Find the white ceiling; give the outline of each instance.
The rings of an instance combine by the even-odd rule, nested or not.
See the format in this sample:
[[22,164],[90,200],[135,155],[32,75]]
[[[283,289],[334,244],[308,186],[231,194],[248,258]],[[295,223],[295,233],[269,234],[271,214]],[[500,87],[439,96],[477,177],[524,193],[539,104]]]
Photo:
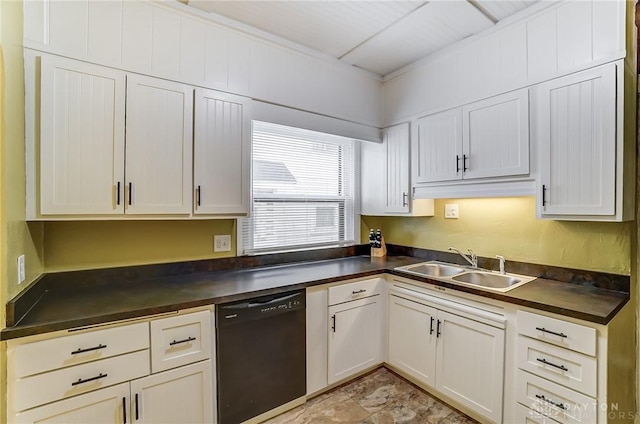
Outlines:
[[439,0],[430,2],[407,0],[369,0],[365,1],[343,0],[295,0],[291,1],[257,0],[248,1],[240,0],[188,0],[188,5],[210,13],[219,15],[307,47],[344,62],[382,76],[386,75],[447,46],[489,28],[499,21],[535,3],[540,0]]

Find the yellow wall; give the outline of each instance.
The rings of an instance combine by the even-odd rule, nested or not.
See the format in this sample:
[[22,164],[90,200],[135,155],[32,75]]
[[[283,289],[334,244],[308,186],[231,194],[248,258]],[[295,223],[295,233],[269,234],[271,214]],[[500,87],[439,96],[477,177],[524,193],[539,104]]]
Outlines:
[[[209,220],[207,221],[128,221],[86,222],[49,222],[45,224],[45,233],[44,246],[46,271],[68,270],[180,261],[186,260],[227,257],[235,255],[235,220]],[[223,252],[213,253],[213,235],[232,234],[231,252]]]
[[[4,328],[6,322],[5,305],[6,301],[21,290],[42,272],[42,224],[26,224],[25,218],[24,99],[24,86],[22,48],[22,28],[23,14],[21,1],[0,1],[0,271],[0,327]],[[6,391],[6,346],[3,342],[0,346],[0,411],[5,411]],[[18,285],[16,261],[19,254],[25,254],[27,278],[23,285]],[[0,423],[5,422],[6,418],[3,412],[0,416]]]
[[[630,275],[631,266],[630,250],[632,223],[601,223],[535,220],[535,199],[531,197],[516,198],[490,199],[457,199],[435,200],[435,217],[363,217],[361,221],[362,242],[367,242],[369,228],[381,229],[387,243],[444,251],[450,246],[465,250],[470,247],[478,256],[491,257],[500,254],[509,260]],[[444,203],[458,203],[460,219],[444,219]]]

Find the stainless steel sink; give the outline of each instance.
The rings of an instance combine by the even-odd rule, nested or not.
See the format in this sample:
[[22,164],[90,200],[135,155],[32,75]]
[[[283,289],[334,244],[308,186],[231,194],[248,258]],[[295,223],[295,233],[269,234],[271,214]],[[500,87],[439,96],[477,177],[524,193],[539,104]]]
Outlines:
[[534,277],[512,274],[500,274],[494,271],[482,270],[434,261],[430,261],[396,268],[398,270],[440,281],[487,289],[494,291],[505,292],[535,279]]
[[452,277],[453,280],[457,281],[490,288],[501,289],[507,288],[521,282],[522,280],[518,278],[510,276],[498,274],[492,274],[477,272],[469,272]]
[[462,268],[453,265],[435,262],[428,262],[424,263],[417,264],[401,267],[402,270],[420,275],[430,276],[435,277],[445,277],[457,275],[463,273],[465,270]]

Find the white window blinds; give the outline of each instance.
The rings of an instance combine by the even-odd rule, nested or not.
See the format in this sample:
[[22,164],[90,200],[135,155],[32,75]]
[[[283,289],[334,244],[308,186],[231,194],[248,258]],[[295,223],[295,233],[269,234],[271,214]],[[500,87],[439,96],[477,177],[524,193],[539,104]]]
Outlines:
[[263,122],[254,121],[252,135],[252,204],[251,217],[241,221],[242,254],[254,254],[354,244],[354,174],[354,141],[348,138]]

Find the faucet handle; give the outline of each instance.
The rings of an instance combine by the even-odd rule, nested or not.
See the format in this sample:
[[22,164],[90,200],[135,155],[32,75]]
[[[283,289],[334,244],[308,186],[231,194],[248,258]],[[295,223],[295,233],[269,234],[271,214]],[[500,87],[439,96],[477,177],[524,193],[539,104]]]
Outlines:
[[504,257],[500,255],[496,255],[495,257],[499,260],[500,274],[505,274],[505,263],[506,261]]

